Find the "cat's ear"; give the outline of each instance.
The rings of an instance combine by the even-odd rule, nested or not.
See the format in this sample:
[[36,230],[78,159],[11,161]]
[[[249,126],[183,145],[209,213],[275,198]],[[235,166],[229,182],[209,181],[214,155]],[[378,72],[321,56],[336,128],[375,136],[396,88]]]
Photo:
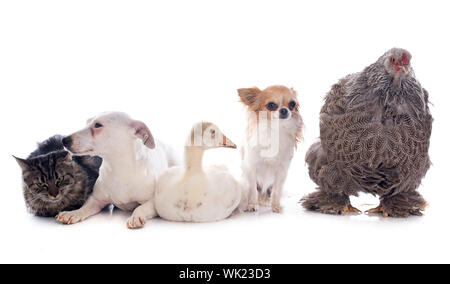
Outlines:
[[146,146],[151,149],[155,149],[155,142],[153,137],[149,129],[146,125],[146,124],[140,121],[132,121],[130,125],[133,131],[135,136],[140,139],[141,139],[145,146]]
[[13,157],[17,162],[23,171],[29,170],[30,167],[27,161],[28,160],[23,159],[13,156]]
[[85,155],[87,156],[74,156],[74,161],[76,158],[79,162],[80,163],[88,167],[89,168],[98,172],[101,166],[103,161],[102,158],[101,158],[97,156],[89,156]]
[[64,159],[67,161],[72,161],[73,155],[68,151],[64,151],[66,152],[64,156]]
[[73,157],[71,153],[67,151],[62,151],[58,153],[57,154],[57,159],[61,161],[72,162],[72,157]]

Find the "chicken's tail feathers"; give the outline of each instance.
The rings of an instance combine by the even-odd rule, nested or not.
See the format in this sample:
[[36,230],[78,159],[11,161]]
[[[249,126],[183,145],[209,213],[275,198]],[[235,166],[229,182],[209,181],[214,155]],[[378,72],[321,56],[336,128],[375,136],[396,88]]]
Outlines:
[[319,157],[321,149],[321,142],[319,141],[311,145],[307,152],[305,156],[305,160],[308,165],[310,166],[315,164]]
[[312,180],[316,182],[317,184],[318,175],[320,171],[320,170],[326,163],[326,159],[325,154],[322,148],[321,142],[319,141],[310,146],[310,147],[306,154],[305,159],[306,163],[308,164],[309,174]]

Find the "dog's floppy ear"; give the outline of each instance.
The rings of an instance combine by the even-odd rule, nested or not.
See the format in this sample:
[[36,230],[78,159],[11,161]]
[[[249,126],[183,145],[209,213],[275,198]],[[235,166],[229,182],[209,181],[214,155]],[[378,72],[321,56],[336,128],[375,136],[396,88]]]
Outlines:
[[134,131],[134,135],[138,138],[141,139],[145,146],[146,146],[151,149],[155,149],[155,144],[154,139],[149,129],[146,125],[146,124],[140,121],[134,121],[130,124]]
[[257,100],[257,96],[261,93],[261,90],[259,88],[255,87],[251,88],[244,88],[238,89],[238,94],[241,100],[241,102],[248,106],[249,106],[253,105],[256,101]]

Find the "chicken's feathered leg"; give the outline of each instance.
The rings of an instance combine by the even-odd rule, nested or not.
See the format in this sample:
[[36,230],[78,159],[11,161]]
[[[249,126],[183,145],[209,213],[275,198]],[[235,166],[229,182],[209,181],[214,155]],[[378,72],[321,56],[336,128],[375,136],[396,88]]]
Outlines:
[[318,191],[309,194],[301,199],[302,206],[306,209],[312,211],[317,211],[322,213],[331,214],[345,215],[349,213],[361,213],[361,211],[351,205],[350,202],[349,196],[344,194],[333,194],[327,193],[319,189]]
[[422,216],[422,211],[426,209],[427,203],[419,193],[415,191],[411,192],[405,192],[390,196],[380,197],[380,205],[377,207],[366,211],[366,213],[373,214],[381,213],[385,217],[407,217],[412,215],[415,216]]
[[[362,212],[352,206],[351,207],[349,196],[351,186],[348,182],[352,180],[344,177],[344,173],[339,173],[334,165],[330,165],[319,141],[311,146],[306,155],[306,161],[309,167],[309,174],[312,180],[320,186],[317,191],[310,194],[301,199],[302,206],[307,210],[316,211],[329,214],[335,214],[344,215],[350,213],[360,213]],[[341,182],[343,177],[346,182]]]

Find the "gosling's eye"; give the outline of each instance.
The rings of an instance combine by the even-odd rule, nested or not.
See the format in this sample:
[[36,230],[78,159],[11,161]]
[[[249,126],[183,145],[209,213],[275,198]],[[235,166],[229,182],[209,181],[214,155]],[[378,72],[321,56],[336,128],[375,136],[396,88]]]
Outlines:
[[97,123],[93,126],[96,128],[100,128],[104,126],[100,123]]
[[297,105],[295,101],[291,101],[288,105],[290,110],[293,110]]
[[273,111],[275,111],[278,107],[278,105],[277,104],[273,102],[269,102],[266,106],[268,110]]

